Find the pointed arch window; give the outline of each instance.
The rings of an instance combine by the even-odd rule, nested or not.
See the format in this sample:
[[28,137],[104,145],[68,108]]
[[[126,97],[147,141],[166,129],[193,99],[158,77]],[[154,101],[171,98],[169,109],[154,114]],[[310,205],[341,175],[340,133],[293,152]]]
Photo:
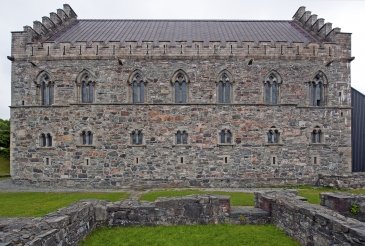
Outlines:
[[275,129],[275,127],[272,127],[267,133],[267,142],[270,143],[279,143],[280,139],[280,134],[279,130]]
[[313,106],[324,106],[325,104],[325,89],[327,85],[327,81],[326,77],[322,72],[318,72],[314,78],[309,84],[309,91],[310,105]]
[[220,143],[223,144],[231,144],[232,142],[232,135],[231,131],[227,129],[224,129],[220,131],[219,135]]
[[48,73],[44,72],[40,74],[38,78],[37,83],[39,87],[40,93],[40,97],[41,105],[52,105],[54,102],[54,83],[51,79]]
[[44,134],[46,133],[42,133],[40,136],[39,142],[41,147],[51,147],[53,143],[52,139],[52,135],[50,133]]
[[145,83],[143,80],[142,75],[138,72],[134,74],[131,81],[132,97],[132,102],[135,104],[144,103],[145,99]]
[[90,131],[82,131],[81,136],[82,144],[85,145],[92,145],[93,143],[93,133]]
[[227,73],[225,72],[223,72],[220,77],[219,79],[218,86],[218,103],[231,103],[232,87],[232,83],[231,79]]
[[187,144],[188,142],[188,134],[185,130],[183,131],[178,130],[176,134],[176,144]]
[[133,145],[142,145],[143,143],[143,134],[142,130],[133,130],[131,134],[131,141]]
[[278,104],[279,98],[279,90],[281,82],[280,76],[276,73],[275,72],[271,72],[265,79],[264,84],[264,98],[265,104],[274,105]]
[[311,142],[314,143],[322,143],[323,139],[322,140],[323,136],[322,138],[322,132],[319,126],[316,126],[313,130],[311,134]]
[[176,77],[175,81],[174,82],[175,99],[175,103],[187,103],[187,79],[185,75],[181,72],[179,72]]
[[84,72],[82,76],[80,78],[81,96],[81,102],[84,103],[92,103],[94,102],[95,86],[95,82],[93,78],[90,74],[89,72]]

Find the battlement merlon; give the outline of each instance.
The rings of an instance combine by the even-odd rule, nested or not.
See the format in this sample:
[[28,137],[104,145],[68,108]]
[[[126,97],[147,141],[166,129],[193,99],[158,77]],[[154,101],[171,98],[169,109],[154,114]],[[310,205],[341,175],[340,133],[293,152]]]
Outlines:
[[332,23],[325,23],[325,20],[310,12],[311,11],[306,11],[306,7],[302,6],[296,11],[293,17],[294,22],[295,21],[307,31],[316,37],[324,42],[333,42],[339,45],[344,49],[351,50],[351,33],[343,33],[340,28],[336,27],[337,28],[332,28]]
[[[24,31],[12,32],[12,55],[20,51],[19,47],[23,47],[25,51],[25,45],[28,43],[38,43],[42,42],[46,40],[54,34],[73,24],[77,19],[77,15],[72,8],[68,4],[64,4],[62,9],[57,9],[57,12],[51,12],[49,17],[46,16],[42,17],[42,21],[33,21],[33,27],[29,26],[24,26]],[[13,47],[16,46],[18,50]],[[18,45],[23,44],[22,46]]]

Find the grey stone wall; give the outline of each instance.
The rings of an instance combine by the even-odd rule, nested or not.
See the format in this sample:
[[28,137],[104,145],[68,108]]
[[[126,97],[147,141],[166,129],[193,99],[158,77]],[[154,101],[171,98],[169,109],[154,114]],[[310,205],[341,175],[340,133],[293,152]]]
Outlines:
[[[14,181],[21,183],[93,186],[103,187],[118,186],[193,186],[236,187],[280,184],[315,183],[317,173],[330,174],[342,174],[351,172],[351,107],[350,72],[351,50],[350,34],[335,32],[328,33],[331,42],[305,44],[301,43],[235,42],[212,42],[199,48],[195,43],[176,45],[162,42],[137,44],[112,42],[72,43],[45,43],[28,28],[23,32],[14,32],[12,38],[12,94],[11,117],[11,173]],[[328,82],[325,89],[326,103],[324,107],[309,107],[309,95],[308,82],[312,81],[318,71],[323,71]],[[278,106],[264,105],[263,86],[264,79],[272,70],[281,75],[281,81]],[[78,75],[86,69],[95,77],[95,102],[91,104],[80,104],[80,93],[76,85]],[[183,105],[173,104],[172,76],[181,68],[188,76],[188,103]],[[42,71],[48,72],[55,87],[55,105],[41,107],[40,92],[35,82]],[[141,70],[146,84],[146,99],[144,105],[131,105],[130,75],[137,69]],[[217,105],[217,85],[219,73],[225,70],[230,74],[233,82],[233,100],[231,104]],[[230,129],[233,135],[233,143],[229,145],[218,145],[218,132],[224,128]],[[144,144],[140,146],[131,146],[130,133],[136,129],[143,129]],[[178,147],[174,141],[176,130],[186,130],[189,135],[188,145]],[[82,146],[80,136],[83,129],[94,132],[94,146]],[[39,147],[39,135],[44,132],[53,134],[53,146],[48,148]],[[279,144],[267,144],[267,132],[274,125],[280,133]],[[311,145],[310,134],[317,125],[323,131],[323,143]],[[65,9],[75,17],[72,10],[66,4]]]
[[321,186],[335,187],[338,188],[360,188],[365,187],[365,173],[352,173],[350,174],[340,174],[336,175],[332,174],[321,174],[318,179],[317,184]]
[[256,194],[256,207],[263,209],[270,213],[272,223],[285,231],[290,236],[295,238],[303,245],[365,245],[365,223],[358,221],[358,220],[346,217],[328,208],[317,205],[313,205],[303,201],[294,194],[290,193],[276,192],[264,192]]
[[321,205],[329,208],[340,213],[341,214],[348,217],[354,218],[363,222],[365,222],[365,195],[357,195],[345,193],[320,193],[321,201]]
[[[109,202],[92,200],[79,202],[53,213],[51,213],[42,218],[4,218],[0,219],[0,245],[27,245],[31,246],[46,245],[77,245],[86,235],[99,226],[159,225],[198,224],[215,224],[235,221],[235,219],[229,218],[231,210],[229,201],[229,197],[219,196],[187,196],[189,197],[164,199],[159,200],[154,203],[140,202],[131,200],[113,203]],[[264,212],[260,217],[256,217],[257,223],[262,223],[268,216]],[[248,222],[255,224],[255,219],[251,218]]]

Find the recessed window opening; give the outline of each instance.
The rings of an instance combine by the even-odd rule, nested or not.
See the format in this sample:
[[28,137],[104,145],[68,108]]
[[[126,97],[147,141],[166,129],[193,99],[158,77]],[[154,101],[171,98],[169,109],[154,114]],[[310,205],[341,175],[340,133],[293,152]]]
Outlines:
[[224,157],[224,161],[226,165],[228,162],[228,157]]
[[135,160],[135,163],[138,164],[139,163],[139,159],[138,156]]
[[184,162],[184,158],[182,157],[180,157],[180,163],[183,164]]

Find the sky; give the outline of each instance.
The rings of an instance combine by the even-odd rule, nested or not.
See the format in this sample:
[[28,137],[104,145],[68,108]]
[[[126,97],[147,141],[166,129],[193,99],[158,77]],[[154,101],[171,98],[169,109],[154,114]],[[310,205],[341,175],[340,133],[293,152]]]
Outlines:
[[365,94],[365,84],[362,80],[362,69],[365,69],[365,28],[365,0],[248,0],[182,0],[178,1],[174,0],[99,0],[50,0],[3,0],[1,5],[2,11],[0,19],[0,119],[10,119],[11,89],[11,63],[6,57],[11,55],[11,31],[21,31],[25,25],[32,26],[35,20],[41,21],[43,16],[49,16],[49,12],[54,12],[65,3],[69,4],[77,14],[79,19],[230,19],[253,20],[290,20],[300,6],[306,6],[307,10],[332,23],[334,27],[340,27],[341,31],[352,33],[352,55],[356,58],[351,64],[352,87]]

